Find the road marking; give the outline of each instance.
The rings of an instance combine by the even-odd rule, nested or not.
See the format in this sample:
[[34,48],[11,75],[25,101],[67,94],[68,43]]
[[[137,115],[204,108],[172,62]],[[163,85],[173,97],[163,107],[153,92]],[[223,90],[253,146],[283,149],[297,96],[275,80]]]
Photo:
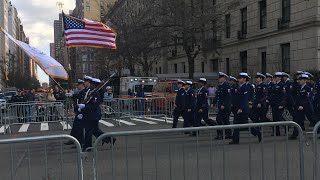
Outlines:
[[136,124],[126,121],[122,120],[118,120],[119,122],[127,125],[132,126],[136,125]]
[[141,122],[149,124],[158,124],[156,122],[143,120],[135,118],[132,118],[131,120],[139,122]]
[[115,126],[111,123],[107,122],[103,120],[101,120],[98,122],[108,127],[113,127]]
[[40,131],[48,131],[49,129],[48,123],[41,123],[41,126]]
[[[164,119],[160,119],[148,117],[145,117],[145,119],[156,121],[165,122],[167,121]],[[173,121],[167,120],[168,123],[173,123]]]
[[73,129],[72,128],[69,124],[64,121],[62,121],[60,122],[63,127],[63,130],[69,129]]
[[0,129],[0,133],[4,133],[7,128],[8,130],[8,126],[6,125],[2,126]]
[[20,128],[18,132],[20,133],[27,132],[28,128],[29,128],[30,124],[23,124]]

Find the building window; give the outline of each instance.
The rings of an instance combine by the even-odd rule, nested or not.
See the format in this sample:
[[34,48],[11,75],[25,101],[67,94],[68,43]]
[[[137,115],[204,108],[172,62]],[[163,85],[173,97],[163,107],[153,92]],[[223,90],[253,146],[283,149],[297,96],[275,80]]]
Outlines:
[[177,64],[174,64],[174,73],[178,73],[178,68]]
[[201,64],[202,71],[200,72],[204,73],[205,71],[205,63],[203,61]]
[[226,72],[229,76],[230,72],[230,59],[228,58],[226,58]]
[[241,71],[243,72],[247,72],[247,51],[242,51],[244,52],[240,52],[240,57]]
[[88,4],[86,7],[86,11],[89,12],[90,10],[90,6]]
[[225,34],[226,32],[226,38],[230,38],[231,34],[231,23],[230,14],[229,14],[225,16],[226,30]]
[[156,68],[156,74],[158,74],[158,68]]
[[265,74],[267,70],[267,61],[266,56],[267,58],[266,53],[267,52],[261,52],[261,72]]
[[242,10],[241,8],[241,28],[242,34],[247,34],[247,8],[243,8]]
[[290,45],[289,43],[287,44],[283,44],[281,45],[282,57],[282,71],[288,73],[290,73]]
[[163,68],[159,67],[159,74],[162,74],[162,69]]
[[290,0],[282,0],[282,19],[283,23],[290,22],[290,17],[291,9],[290,11],[291,5],[289,4],[291,4]]
[[213,59],[215,60],[211,60],[211,71],[213,72],[217,72],[218,70],[218,59]]
[[259,2],[260,10],[260,29],[262,29],[266,28],[267,18],[266,4],[266,0],[263,0]]

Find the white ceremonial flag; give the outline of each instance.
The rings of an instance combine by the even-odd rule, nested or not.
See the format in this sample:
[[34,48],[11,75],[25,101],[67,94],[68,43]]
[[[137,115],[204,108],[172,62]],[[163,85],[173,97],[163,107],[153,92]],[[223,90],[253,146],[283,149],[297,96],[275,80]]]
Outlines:
[[39,50],[21,41],[17,40],[10,35],[1,27],[0,26],[2,32],[12,41],[18,46],[38,65],[39,65],[42,70],[48,75],[53,78],[68,80],[68,74],[62,65],[53,58],[52,57],[45,54]]

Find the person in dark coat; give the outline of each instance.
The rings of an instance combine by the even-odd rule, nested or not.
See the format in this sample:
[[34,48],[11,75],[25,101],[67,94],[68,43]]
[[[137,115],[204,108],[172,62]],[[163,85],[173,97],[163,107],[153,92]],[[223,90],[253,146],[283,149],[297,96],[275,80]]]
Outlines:
[[[236,100],[234,105],[237,111],[235,115],[234,122],[234,124],[244,124],[248,123],[248,117],[250,112],[249,103],[249,93],[250,89],[247,84],[246,82],[249,77],[247,73],[240,73],[238,79],[239,86],[237,90],[236,89],[236,94],[235,96]],[[234,129],[232,140],[229,144],[239,144],[240,138],[240,129]],[[259,129],[257,128],[251,128],[251,132],[253,135],[258,137],[259,142],[261,142],[261,133]]]
[[[231,109],[231,88],[229,84],[227,83],[228,75],[222,72],[219,72],[219,85],[217,89],[215,98],[213,104],[214,107],[217,104],[218,107],[217,122],[218,125],[230,125],[229,117]],[[217,131],[217,137],[214,139],[218,140],[223,139],[223,135],[224,133],[226,138],[231,138],[231,130],[230,129],[226,130],[225,129],[225,134],[221,129]]]
[[[304,122],[307,115],[312,116],[313,116],[313,111],[312,102],[310,98],[310,96],[312,92],[312,88],[307,85],[307,80],[309,79],[308,75],[304,74],[301,74],[299,78],[299,88],[297,92],[295,104],[294,108],[296,117],[295,118],[295,122],[303,129],[301,130],[305,130]],[[293,133],[290,138],[292,140],[297,139],[299,133],[296,127],[293,132]]]
[[[278,122],[285,121],[282,115],[284,111],[286,96],[286,92],[285,85],[281,80],[282,76],[282,72],[276,72],[274,76],[274,79],[275,83],[272,87],[270,91],[269,93],[268,91],[268,102],[270,103],[272,110],[272,118],[274,122]],[[275,134],[276,132],[276,136],[280,136],[280,129],[278,125],[276,128]],[[273,132],[272,136],[274,134]]]
[[184,113],[185,97],[185,90],[184,88],[185,82],[181,80],[178,80],[178,88],[179,88],[176,95],[175,102],[174,106],[175,108],[173,112],[173,124],[172,128],[177,128],[177,125],[179,117],[182,116],[184,119],[184,127],[186,127],[186,122],[187,122],[184,117]]
[[255,123],[264,122],[266,122],[266,117],[265,110],[267,95],[267,88],[266,84],[264,84],[265,75],[262,75],[264,74],[258,72],[256,75],[256,81],[255,90],[256,90],[254,94],[255,97],[254,98],[252,108],[253,115],[251,120]]
[[184,113],[184,127],[191,127],[189,126],[194,125],[194,114],[196,99],[194,90],[192,88],[192,81],[186,81],[185,88],[185,96]]
[[[199,83],[201,88],[198,89],[197,98],[195,109],[195,127],[199,127],[201,124],[201,120],[203,119],[209,126],[213,126],[217,124],[213,121],[214,120],[209,119],[208,114],[209,107],[208,100],[208,92],[205,86],[207,82],[208,81],[204,78],[200,78]],[[192,135],[192,136],[196,136],[197,135],[194,131]]]

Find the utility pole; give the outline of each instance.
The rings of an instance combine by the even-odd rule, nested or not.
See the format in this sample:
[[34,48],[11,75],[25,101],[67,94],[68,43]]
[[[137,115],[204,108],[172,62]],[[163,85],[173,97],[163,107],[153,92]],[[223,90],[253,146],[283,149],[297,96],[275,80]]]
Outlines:
[[60,7],[59,8],[59,12],[61,12],[63,9],[64,3],[60,1],[59,0],[56,4],[56,6]]

